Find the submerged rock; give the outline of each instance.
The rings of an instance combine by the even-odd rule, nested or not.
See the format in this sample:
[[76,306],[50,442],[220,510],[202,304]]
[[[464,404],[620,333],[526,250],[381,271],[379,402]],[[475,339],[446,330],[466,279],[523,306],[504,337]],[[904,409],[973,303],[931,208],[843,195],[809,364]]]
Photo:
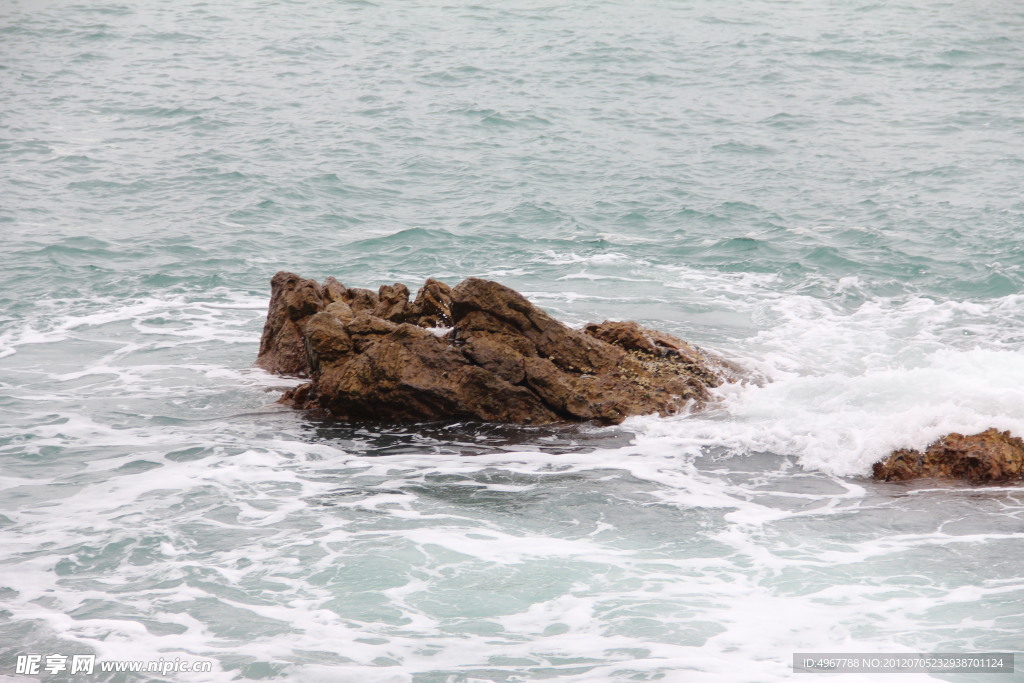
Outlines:
[[1001,431],[991,428],[980,433],[966,436],[958,433],[951,433],[928,446],[924,452],[908,449],[895,450],[888,458],[873,465],[873,477],[885,481],[900,481],[918,478],[960,479],[975,483],[1001,482],[1024,478],[1024,441],[1011,435],[1009,431]]
[[453,288],[431,278],[411,303],[406,285],[382,286],[378,292],[347,288],[330,277],[322,284],[282,271],[273,276],[271,301],[256,364],[272,373],[309,377],[311,381],[284,394],[282,402],[342,419],[395,421],[476,420],[526,424],[577,421],[615,424],[632,415],[655,413],[665,416],[693,407],[700,408],[710,399],[708,389],[739,378],[742,372],[731,363],[667,334],[644,328],[633,322],[606,322],[575,330],[560,323],[513,290],[492,281],[470,278]]

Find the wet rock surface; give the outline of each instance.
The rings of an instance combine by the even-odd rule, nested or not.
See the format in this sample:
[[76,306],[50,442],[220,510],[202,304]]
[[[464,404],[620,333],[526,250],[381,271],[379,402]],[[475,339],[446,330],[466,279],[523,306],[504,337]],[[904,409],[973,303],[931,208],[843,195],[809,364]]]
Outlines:
[[977,434],[967,435],[952,433],[941,438],[927,447],[924,451],[905,449],[894,451],[888,458],[873,465],[873,478],[887,481],[900,481],[921,478],[956,479],[978,484],[1003,482],[1024,478],[1024,441],[1011,435],[1008,431],[1000,431],[992,428]]
[[577,330],[565,326],[509,287],[472,277],[453,288],[430,278],[410,302],[410,290],[403,284],[385,285],[376,291],[346,287],[331,277],[322,284],[282,271],[272,278],[272,295],[256,365],[276,374],[308,377],[310,381],[284,394],[282,402],[339,419],[399,422],[466,419],[521,424],[591,421],[613,425],[632,415],[656,413],[663,416],[702,406],[711,398],[708,389],[741,377],[742,371],[729,362],[674,337],[630,322],[603,322]]

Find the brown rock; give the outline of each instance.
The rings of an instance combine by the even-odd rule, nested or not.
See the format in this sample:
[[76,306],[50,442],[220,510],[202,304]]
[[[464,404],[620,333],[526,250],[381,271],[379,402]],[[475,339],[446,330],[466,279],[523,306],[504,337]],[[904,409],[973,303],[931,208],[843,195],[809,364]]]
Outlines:
[[[542,400],[564,419],[573,420],[591,420],[604,424],[617,424],[630,414],[640,414],[631,410],[631,395],[623,395],[621,383],[604,381],[605,377],[585,376],[561,371],[555,363],[545,358],[533,357],[524,361],[527,384]],[[675,411],[652,405],[652,409],[643,411],[669,414]]]
[[411,305],[409,301],[409,289],[403,284],[397,283],[391,286],[384,285],[379,288],[378,301],[373,310],[375,316],[394,322],[403,322],[411,316]]
[[452,324],[450,307],[451,303],[451,289],[448,285],[430,277],[420,289],[412,306],[412,315],[418,317],[418,324],[425,327],[446,327]]
[[350,305],[342,300],[334,301],[326,306],[324,311],[330,314],[343,322],[350,322],[354,317],[354,313]]
[[693,352],[693,347],[683,341],[664,333],[658,331],[647,329],[632,321],[620,322],[606,321],[600,324],[589,324],[584,327],[584,331],[593,337],[628,350],[644,351],[655,355],[666,355],[672,352],[679,352],[682,348]]
[[334,277],[327,277],[321,288],[322,296],[325,303],[329,304],[333,302],[344,302],[349,300],[349,294],[347,288],[339,282]]
[[895,450],[886,460],[874,463],[872,470],[874,478],[886,481],[900,481],[918,478],[961,479],[974,483],[1004,482],[1013,479],[1024,478],[1024,441],[1011,435],[1009,431],[1001,431],[991,428],[983,432],[967,436],[957,433],[952,433],[929,445],[924,452],[908,449]]
[[511,385],[489,372],[472,364],[455,348],[429,332],[409,324],[402,324],[383,334],[370,334],[362,351],[348,362],[323,365],[311,402],[309,396],[302,407],[317,408],[337,418],[402,421],[475,419],[489,421],[525,423],[552,422],[555,418],[535,396],[523,388]]
[[324,304],[320,286],[313,280],[304,279],[294,274],[282,271],[277,273],[271,280],[272,293],[256,365],[274,374],[308,376],[310,370],[304,340],[304,324],[306,319],[321,309]]
[[[452,290],[452,316],[457,328],[468,327],[475,330],[494,330],[521,337],[533,345],[538,355],[550,359],[562,369],[574,372],[592,372],[620,361],[625,356],[620,350],[594,339],[583,333],[569,328],[532,304],[520,294],[498,283],[470,277]],[[464,324],[460,322],[472,313],[479,313]]]
[[525,379],[524,354],[518,349],[521,345],[516,343],[517,338],[507,335],[495,334],[484,332],[474,332],[462,338],[463,343],[462,351],[473,363],[493,373],[502,379],[512,384],[519,384]]
[[373,312],[379,303],[379,299],[378,294],[368,289],[356,288],[347,289],[347,295],[345,299],[355,313],[364,312]]
[[[335,363],[345,358],[353,353],[355,349],[354,343],[348,332],[346,322],[332,314],[328,309],[312,316],[304,323],[304,341],[307,354],[308,367],[315,373],[320,369],[322,363]],[[337,306],[340,302],[334,302],[327,309]]]
[[382,286],[379,293],[359,288],[349,289],[332,277],[326,278],[322,286],[315,281],[302,278],[295,274],[281,271],[271,279],[271,299],[256,365],[270,372],[283,375],[310,376],[312,369],[306,346],[306,326],[313,315],[321,311],[326,311],[342,322],[347,324],[360,313],[367,313],[386,321],[409,322],[424,326],[435,326],[439,315],[448,316],[449,286],[435,280],[429,280],[417,298],[416,304],[409,304],[409,289],[404,285]]
[[[471,277],[453,289],[435,280],[427,280],[412,303],[405,285],[382,286],[378,294],[364,289],[348,289],[332,279],[321,286],[292,274],[280,273],[272,280],[271,304],[258,364],[273,372],[310,375],[312,381],[287,393],[282,401],[342,419],[408,421],[468,419],[530,424],[564,421],[593,421],[612,425],[633,414],[673,414],[689,406],[702,406],[709,398],[708,389],[724,381],[709,354],[671,336],[630,323],[602,323],[584,331],[568,328],[512,290],[497,283]],[[453,326],[444,337],[422,328]]]
[[727,360],[666,333],[643,327],[632,321],[621,322],[607,321],[600,324],[587,324],[583,330],[590,335],[631,352],[639,358],[659,358],[686,365],[689,371],[696,376],[700,376],[703,382],[711,387],[718,386],[722,380],[733,382],[753,378],[749,372]]

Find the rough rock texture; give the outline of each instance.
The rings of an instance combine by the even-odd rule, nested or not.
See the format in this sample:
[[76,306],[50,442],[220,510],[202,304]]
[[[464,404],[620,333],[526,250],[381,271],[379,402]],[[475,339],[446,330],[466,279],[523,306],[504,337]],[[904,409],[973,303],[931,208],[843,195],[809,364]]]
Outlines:
[[272,278],[272,294],[257,364],[270,372],[308,377],[312,381],[286,393],[281,401],[342,419],[397,421],[458,420],[465,419],[530,424],[564,421],[593,421],[612,425],[631,415],[654,413],[670,415],[690,406],[700,407],[709,399],[708,388],[739,378],[742,372],[732,364],[673,337],[629,322],[606,322],[575,331],[552,318],[515,291],[494,282],[471,278],[452,288],[431,278],[411,302],[406,285],[382,286],[378,292],[347,288],[330,277],[322,284],[283,271]]
[[923,452],[907,449],[894,451],[887,459],[873,465],[873,478],[889,481],[898,481],[921,478],[961,479],[974,483],[1002,482],[1007,480],[1024,478],[1024,442],[1007,431],[1002,432],[991,428],[983,432],[967,436],[957,433],[948,434],[932,444]]

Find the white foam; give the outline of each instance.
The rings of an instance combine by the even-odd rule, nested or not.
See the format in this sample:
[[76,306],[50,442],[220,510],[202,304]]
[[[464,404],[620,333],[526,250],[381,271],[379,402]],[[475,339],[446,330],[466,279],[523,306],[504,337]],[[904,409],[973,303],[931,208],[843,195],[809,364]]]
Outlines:
[[[60,342],[69,339],[84,339],[117,344],[129,344],[122,334],[104,334],[104,326],[128,322],[143,337],[161,337],[165,339],[148,341],[129,348],[159,348],[180,343],[165,338],[178,338],[190,343],[217,341],[227,343],[252,343],[260,338],[256,323],[262,318],[255,311],[266,311],[265,298],[241,295],[227,290],[203,292],[203,297],[232,299],[229,303],[192,299],[182,295],[144,298],[128,301],[98,299],[87,301],[48,300],[39,302],[40,313],[36,318],[0,335],[0,357],[12,355],[20,346]],[[159,320],[161,324],[151,324],[147,320]],[[236,310],[247,313],[232,315]],[[75,309],[85,309],[76,314]]]
[[[191,463],[163,459],[159,442],[174,433],[170,429],[131,434],[142,452],[93,466],[92,472],[116,472],[128,459],[143,456],[162,463],[162,468],[96,481],[76,494],[56,501],[44,517],[19,517],[19,532],[29,545],[132,542],[142,536],[160,537],[160,561],[154,565],[120,564],[117,571],[83,586],[54,575],[55,554],[19,560],[10,608],[14,619],[33,619],[109,659],[154,659],[169,655],[253,657],[256,661],[301,662],[287,673],[291,680],[387,680],[411,680],[415,672],[497,670],[522,677],[523,662],[577,681],[615,680],[618,671],[691,673],[703,680],[726,682],[790,678],[789,654],[794,651],[882,651],[895,649],[890,629],[864,636],[865,610],[881,611],[900,628],[916,628],[920,620],[898,617],[898,610],[921,610],[927,601],[916,595],[879,604],[880,587],[844,586],[798,596],[766,585],[777,574],[827,562],[854,566],[865,559],[951,540],[936,534],[912,534],[862,542],[828,560],[811,547],[796,556],[771,542],[770,526],[781,518],[848,512],[865,494],[851,482],[829,494],[792,493],[792,497],[823,504],[811,511],[782,512],[758,499],[757,489],[700,473],[686,456],[646,433],[633,446],[555,455],[533,452],[498,453],[470,458],[424,454],[359,457],[321,441],[245,437],[251,447],[233,455],[222,453]],[[712,557],[631,548],[630,536],[646,532],[598,522],[588,534],[565,534],[446,505],[439,510],[431,498],[417,493],[428,479],[451,481],[513,496],[561,489],[566,475],[600,472],[597,481],[655,483],[654,500],[681,510],[721,510],[725,527],[711,539],[730,549]],[[399,621],[354,619],[327,606],[353,593],[346,580],[310,581],[377,555],[408,567],[382,594]],[[215,605],[279,625],[282,630],[254,641],[217,637],[207,621],[184,610]],[[453,630],[450,601],[462,600],[450,585],[474,587],[483,595],[513,595],[506,608],[499,601],[473,623],[496,625],[495,633]],[[67,616],[86,601],[114,599],[157,621],[185,629],[157,636],[133,619]],[[241,535],[237,544],[210,553],[196,547],[192,530],[196,526]],[[519,581],[572,571],[573,581],[528,599]],[[1017,582],[954,594],[957,602],[1014,595]],[[326,667],[310,663],[302,653],[339,652],[351,663]],[[530,476],[531,485],[493,484],[485,472]],[[648,614],[669,632],[653,638],[632,623]],[[98,428],[85,421],[61,429],[94,441]],[[255,600],[239,598],[264,579],[279,587]],[[167,578],[167,588],[141,590],[130,588],[155,576]],[[211,425],[207,433],[230,439],[233,427],[229,422]],[[695,627],[709,632],[677,643],[671,628],[685,634]],[[204,578],[175,584],[173,578],[193,576],[200,558]],[[333,495],[342,482],[355,487],[353,497]],[[584,672],[566,660],[591,662]],[[228,672],[217,672],[207,680],[228,680]],[[1019,533],[982,535],[1014,539]],[[956,542],[979,542],[974,534]],[[927,680],[902,674],[900,680]],[[330,506],[310,502],[323,497]],[[382,658],[397,664],[382,668]]]
[[723,447],[739,453],[768,452],[798,457],[801,466],[837,475],[867,475],[872,463],[898,448],[922,448],[948,432],[974,433],[993,427],[1024,435],[1024,355],[1017,347],[1018,325],[1024,322],[1020,297],[1016,295],[989,302],[937,302],[919,297],[903,302],[869,301],[849,313],[811,297],[784,297],[764,307],[765,329],[746,342],[736,344],[752,359],[744,361],[773,380],[762,385],[728,385],[717,391],[722,403],[713,412],[665,420],[635,418],[627,424],[640,432],[644,448],[684,447],[692,456],[709,447]]
[[581,271],[581,272],[566,274],[556,279],[561,281],[566,280],[587,280],[594,281],[605,280],[629,282],[649,282],[649,279],[636,278],[632,278],[616,275],[608,275]]
[[584,256],[579,255],[574,252],[558,253],[553,250],[547,250],[543,253],[549,265],[567,265],[583,263],[599,265],[612,264],[622,264],[626,263],[636,267],[649,265],[649,262],[629,256],[619,252],[605,252]]
[[[82,408],[82,402],[116,394],[171,404],[185,394],[234,392],[257,406],[263,389],[292,383],[251,369],[195,361],[196,353],[256,340],[265,302],[217,295],[215,305],[173,297],[60,317],[5,339],[17,349],[48,339],[100,340],[111,322],[131,331],[71,366],[34,368],[52,383],[21,387],[23,401],[54,404],[18,419],[34,425],[30,441],[18,442],[19,426],[0,429],[10,452],[25,456],[61,453],[40,477],[4,476],[0,490],[33,501],[5,513],[15,524],[10,585],[18,594],[5,601],[14,621],[34,622],[107,658],[154,659],[169,653],[287,663],[289,680],[409,681],[421,673],[495,670],[526,679],[531,668],[574,681],[616,680],[623,671],[732,683],[803,678],[788,668],[791,652],[928,650],[924,634],[941,632],[960,644],[972,637],[954,629],[1005,629],[980,613],[973,621],[931,615],[929,609],[1016,600],[1023,586],[1014,576],[962,587],[929,575],[927,584],[874,582],[874,562],[898,561],[913,553],[948,552],[1024,540],[1016,530],[882,532],[841,542],[796,534],[869,507],[867,485],[801,471],[800,467],[833,475],[864,474],[871,461],[891,448],[923,445],[943,432],[996,426],[1024,433],[1024,364],[1016,344],[1021,315],[1018,297],[984,302],[870,301],[848,310],[835,303],[768,291],[775,277],[651,270],[679,286],[707,283],[691,299],[749,316],[756,329],[728,347],[773,379],[764,385],[726,385],[712,410],[669,419],[638,417],[626,422],[637,434],[628,445],[560,453],[506,452],[467,457],[428,452],[363,458],[301,426],[266,427],[263,417],[219,419],[206,408],[202,420],[165,424],[140,418],[129,428]],[[273,625],[257,638],[218,635],[217,611]],[[777,471],[761,469],[745,481],[730,468],[760,450],[776,454]],[[128,616],[69,616],[89,601],[116,602]],[[376,613],[355,607],[363,581],[383,600]],[[102,550],[116,557],[110,572],[88,571],[88,561]],[[573,510],[597,494],[603,510],[591,521]],[[341,653],[346,663],[321,666],[308,652]],[[135,563],[127,551],[144,540],[153,559]],[[702,456],[710,450],[735,456],[718,470]],[[482,493],[505,501],[506,507],[468,502]],[[173,453],[198,446],[201,458],[181,461]],[[151,632],[145,620],[177,626],[170,632]],[[204,680],[228,681],[237,671],[217,671]],[[854,292],[861,283],[848,279],[836,289]],[[930,680],[922,675],[898,674],[899,681]],[[847,675],[848,680],[877,681],[886,677]],[[913,492],[918,505],[931,501],[924,492]],[[819,488],[786,489],[805,480]],[[549,295],[572,302],[573,292]]]

